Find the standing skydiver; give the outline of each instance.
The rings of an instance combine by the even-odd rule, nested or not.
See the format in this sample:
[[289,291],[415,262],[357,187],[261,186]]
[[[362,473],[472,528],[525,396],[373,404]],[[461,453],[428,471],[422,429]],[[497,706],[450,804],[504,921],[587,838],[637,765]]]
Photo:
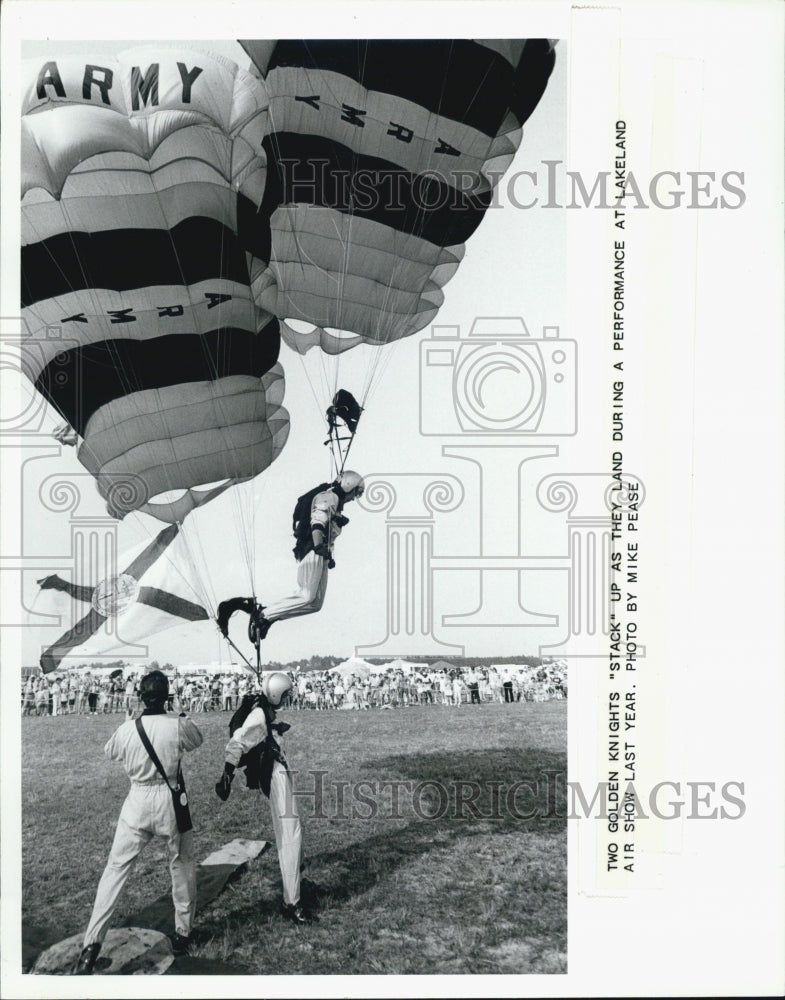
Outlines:
[[230,738],[225,749],[224,770],[215,786],[216,793],[222,801],[228,800],[236,769],[245,768],[247,787],[262,791],[269,801],[282,879],[283,897],[281,910],[283,917],[298,925],[309,924],[319,919],[301,901],[302,830],[290,773],[280,745],[281,736],[290,728],[289,724],[276,721],[277,711],[287,704],[294,685],[284,672],[271,672],[262,678],[260,695],[248,695],[230,722]]

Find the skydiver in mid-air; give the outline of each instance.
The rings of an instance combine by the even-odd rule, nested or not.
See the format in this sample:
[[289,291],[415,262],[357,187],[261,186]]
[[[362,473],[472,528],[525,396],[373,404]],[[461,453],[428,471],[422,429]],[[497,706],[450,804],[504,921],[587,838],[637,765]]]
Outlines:
[[342,513],[345,504],[363,495],[365,482],[357,472],[345,471],[332,484],[324,483],[299,497],[293,513],[293,532],[296,539],[294,554],[298,564],[296,587],[291,594],[267,606],[260,605],[254,598],[233,598],[219,603],[217,621],[222,634],[228,639],[229,618],[238,610],[249,614],[249,639],[255,645],[265,638],[272,624],[277,621],[318,612],[323,604],[327,588],[328,572],[335,564],[332,553],[334,542],[349,519]]

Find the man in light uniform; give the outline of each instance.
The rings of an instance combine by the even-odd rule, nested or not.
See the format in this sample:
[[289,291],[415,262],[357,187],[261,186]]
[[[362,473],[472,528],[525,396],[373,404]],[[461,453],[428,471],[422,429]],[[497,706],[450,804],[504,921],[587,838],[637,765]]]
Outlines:
[[[128,719],[115,732],[105,746],[105,753],[111,759],[122,763],[131,782],[130,790],[121,810],[107,864],[98,886],[91,918],[84,938],[83,949],[74,972],[79,975],[91,975],[120,895],[138,855],[155,835],[167,840],[175,917],[175,933],[172,939],[175,953],[185,951],[191,931],[196,903],[196,874],[191,831],[181,834],[177,827],[171,791],[157,770],[139,736],[134,719]],[[144,729],[166,773],[170,786],[175,786],[182,754],[200,747],[203,737],[197,726],[185,715],[175,716],[167,714],[168,680],[161,671],[152,671],[143,678],[140,687],[140,696],[145,705],[142,715]]]
[[[293,792],[292,780],[280,747],[280,735],[290,727],[284,723],[275,723],[276,712],[288,699],[293,686],[291,679],[280,671],[263,676],[262,693],[245,719],[232,735],[226,747],[224,772],[214,788],[222,801],[228,800],[236,767],[246,766],[250,787],[259,787],[268,795],[283,885],[283,916],[299,925],[308,924],[317,919],[300,903],[300,872],[302,857],[302,829]],[[251,781],[251,763],[246,756],[254,751],[258,753],[257,765],[261,768],[256,780]]]

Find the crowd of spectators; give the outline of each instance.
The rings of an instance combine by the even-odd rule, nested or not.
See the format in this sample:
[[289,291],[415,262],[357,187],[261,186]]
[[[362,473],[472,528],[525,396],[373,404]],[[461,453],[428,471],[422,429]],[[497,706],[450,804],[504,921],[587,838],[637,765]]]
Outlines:
[[[127,716],[140,710],[139,685],[146,671],[127,672],[117,671],[114,676],[105,676],[99,671],[87,671],[76,669],[62,671],[52,675],[31,674],[22,684],[22,715],[53,716],[73,714],[91,715],[124,712]],[[170,678],[172,701],[176,698],[181,708],[191,713],[212,710],[234,711],[245,694],[257,692],[256,677],[225,674],[209,676],[189,674],[175,670]]]
[[[457,707],[464,704],[539,702],[567,697],[566,667],[560,663],[536,666],[458,667],[437,670],[424,665],[406,670],[392,667],[370,670],[289,672],[294,681],[292,707],[298,710],[363,709],[392,709],[427,704]],[[98,671],[67,670],[48,676],[31,674],[22,684],[22,714],[41,716],[76,714],[134,713],[140,710],[139,685],[145,670],[104,676]],[[172,702],[176,698],[180,707],[189,713],[236,710],[245,694],[259,692],[256,678],[249,673],[192,674],[185,671],[174,671],[171,678]]]
[[567,698],[566,672],[559,668],[495,668],[455,667],[449,670],[433,670],[425,667],[408,671],[399,669],[370,673],[348,673],[344,676],[331,672],[302,673],[295,677],[296,696],[293,703],[295,708],[317,710],[336,709],[390,709],[429,704],[457,707],[464,704],[535,702]]

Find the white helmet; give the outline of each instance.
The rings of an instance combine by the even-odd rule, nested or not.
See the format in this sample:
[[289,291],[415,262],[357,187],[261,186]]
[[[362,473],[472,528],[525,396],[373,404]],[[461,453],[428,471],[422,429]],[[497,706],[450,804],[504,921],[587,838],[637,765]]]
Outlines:
[[283,672],[276,671],[263,676],[261,687],[262,692],[270,704],[274,707],[279,707],[286,696],[293,686],[291,679]]
[[346,495],[353,491],[355,497],[361,497],[365,488],[365,484],[362,476],[356,472],[352,471],[344,471],[336,482]]

